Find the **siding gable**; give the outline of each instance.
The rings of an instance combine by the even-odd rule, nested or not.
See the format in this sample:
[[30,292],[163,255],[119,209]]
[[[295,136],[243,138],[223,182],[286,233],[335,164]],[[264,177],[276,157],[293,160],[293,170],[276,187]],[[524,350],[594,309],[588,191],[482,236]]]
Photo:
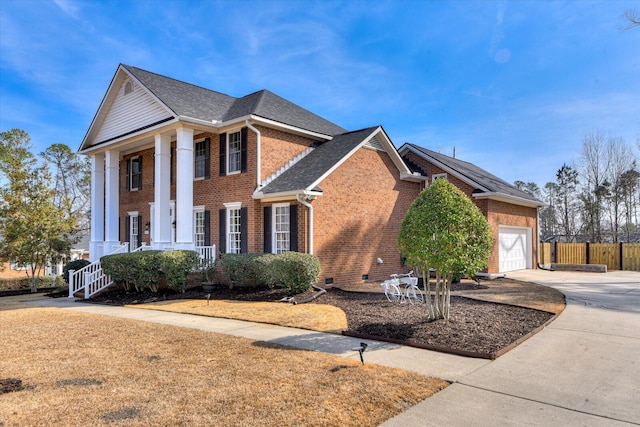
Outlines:
[[[96,133],[92,145],[110,140],[119,136],[127,134],[173,117],[167,108],[154,99],[147,91],[138,84],[130,79],[123,81],[119,88],[116,96],[108,110],[100,128]],[[131,93],[125,94],[125,87],[127,83],[132,84],[133,90]]]

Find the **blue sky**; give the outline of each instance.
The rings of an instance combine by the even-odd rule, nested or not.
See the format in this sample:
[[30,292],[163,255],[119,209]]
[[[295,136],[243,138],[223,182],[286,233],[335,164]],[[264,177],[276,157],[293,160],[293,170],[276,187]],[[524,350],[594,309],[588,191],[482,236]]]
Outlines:
[[596,130],[624,139],[637,150],[640,140],[640,27],[622,32],[624,10],[640,7],[640,1],[320,1],[142,1],[0,0],[0,131],[17,127],[29,132],[37,152],[59,141],[77,149],[120,62],[238,97],[265,88],[350,130],[382,124],[397,147],[408,141],[450,155],[454,146],[458,158],[474,163],[508,181],[533,181],[543,186],[565,162],[571,163],[578,159],[584,134]]

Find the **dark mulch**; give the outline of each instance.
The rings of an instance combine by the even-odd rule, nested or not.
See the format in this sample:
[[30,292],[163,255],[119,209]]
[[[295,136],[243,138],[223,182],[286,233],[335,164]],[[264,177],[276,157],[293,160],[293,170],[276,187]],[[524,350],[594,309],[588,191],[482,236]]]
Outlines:
[[424,345],[449,348],[457,351],[489,354],[500,350],[538,328],[554,316],[551,313],[520,307],[474,300],[462,297],[451,296],[450,320],[426,321],[426,305],[418,305],[390,303],[383,294],[345,292],[338,290],[333,290],[315,300],[319,303],[335,305],[343,310],[347,315],[349,331],[366,335],[377,336]]
[[[462,297],[451,296],[450,320],[427,321],[425,305],[389,303],[383,293],[350,292],[331,288],[327,293],[315,299],[312,303],[335,305],[347,314],[348,332],[400,341],[421,346],[442,347],[457,352],[491,354],[503,349],[541,326],[554,316],[550,313],[527,308],[475,300]],[[118,305],[144,303],[178,299],[206,299],[207,295],[198,286],[180,294],[161,289],[158,293],[114,291],[94,297],[90,301]],[[284,289],[227,288],[222,287],[209,294],[210,299],[249,301],[275,301],[292,296]],[[451,288],[472,288],[475,284],[464,283]],[[306,299],[311,293],[296,296],[297,301]]]

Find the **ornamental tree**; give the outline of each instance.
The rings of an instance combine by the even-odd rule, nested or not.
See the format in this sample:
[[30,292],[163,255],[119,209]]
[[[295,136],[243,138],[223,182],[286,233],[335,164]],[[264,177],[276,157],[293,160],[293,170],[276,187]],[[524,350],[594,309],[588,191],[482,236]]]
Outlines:
[[72,234],[75,228],[75,220],[67,216],[68,208],[64,202],[59,205],[54,202],[56,192],[51,186],[51,176],[46,165],[39,166],[31,151],[30,137],[25,131],[14,129],[10,131],[0,133],[0,261],[6,262],[10,261],[27,269],[27,273],[32,279],[32,292],[37,290],[36,276],[43,268],[58,261],[68,253],[73,242]]
[[[428,315],[429,319],[449,319],[451,281],[455,278],[470,277],[487,266],[492,243],[489,224],[480,211],[464,193],[444,179],[437,179],[434,183],[421,192],[408,211],[403,221],[398,239],[400,252],[406,257],[408,264],[421,270],[425,287]],[[432,300],[429,278],[430,269],[434,269],[436,278],[434,292]]]

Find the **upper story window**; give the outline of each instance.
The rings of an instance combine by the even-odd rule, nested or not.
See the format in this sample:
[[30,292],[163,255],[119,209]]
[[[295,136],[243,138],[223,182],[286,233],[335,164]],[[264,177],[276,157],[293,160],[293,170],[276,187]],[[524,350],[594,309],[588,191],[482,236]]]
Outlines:
[[126,160],[126,191],[134,191],[142,189],[142,157],[138,156]]
[[195,143],[195,154],[194,177],[197,179],[209,178],[210,172],[210,137]]
[[247,171],[247,128],[246,127],[237,131],[220,134],[220,175],[222,176],[230,174],[234,174]]
[[240,172],[241,168],[241,131],[230,133],[228,135],[228,174]]

